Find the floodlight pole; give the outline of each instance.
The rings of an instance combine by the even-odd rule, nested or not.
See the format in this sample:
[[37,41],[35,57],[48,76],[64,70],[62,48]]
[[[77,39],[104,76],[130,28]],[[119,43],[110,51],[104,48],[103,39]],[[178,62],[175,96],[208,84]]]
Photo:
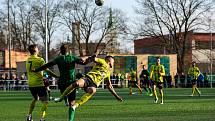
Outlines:
[[210,46],[210,76],[211,74],[210,79],[211,83],[210,81],[210,86],[212,89],[213,85],[212,86],[213,75],[212,77],[213,71],[212,73],[213,69],[213,60],[212,55],[213,45],[212,32],[212,27],[211,29],[212,23],[212,19],[208,19],[210,20],[210,24],[209,22],[210,26],[209,24],[210,30],[210,43],[211,41]]
[[47,20],[48,18],[47,19],[48,13],[47,12],[48,8],[47,7],[47,2],[49,1],[45,0],[45,59],[47,63],[48,61],[48,25]]
[[9,47],[8,45],[9,57],[9,77],[11,80],[12,76],[12,72],[11,68],[12,70],[11,59],[11,43],[10,30],[10,4],[9,0],[7,1],[8,3],[7,2],[8,6],[7,4],[8,10],[8,34],[7,32],[8,41]]

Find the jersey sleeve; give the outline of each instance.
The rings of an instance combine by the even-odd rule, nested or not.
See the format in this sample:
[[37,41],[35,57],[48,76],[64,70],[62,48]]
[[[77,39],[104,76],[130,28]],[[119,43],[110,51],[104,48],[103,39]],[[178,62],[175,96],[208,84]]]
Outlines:
[[107,62],[103,59],[99,58],[95,58],[95,62],[96,62],[100,64],[105,65],[106,63]]
[[165,76],[165,69],[163,65],[161,67],[161,73],[160,71],[161,76]]

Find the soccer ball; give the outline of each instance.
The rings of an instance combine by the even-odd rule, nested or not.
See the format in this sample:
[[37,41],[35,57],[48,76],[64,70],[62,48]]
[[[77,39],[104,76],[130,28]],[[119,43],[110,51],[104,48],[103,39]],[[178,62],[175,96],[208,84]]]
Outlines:
[[95,0],[95,4],[98,6],[102,6],[104,2],[104,0]]

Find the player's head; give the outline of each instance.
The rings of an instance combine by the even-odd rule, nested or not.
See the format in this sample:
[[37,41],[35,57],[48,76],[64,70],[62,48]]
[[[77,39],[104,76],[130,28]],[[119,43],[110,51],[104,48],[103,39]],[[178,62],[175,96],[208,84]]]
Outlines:
[[160,57],[157,57],[156,60],[156,64],[160,64]]
[[31,55],[38,55],[39,53],[39,52],[38,48],[36,44],[33,44],[28,47],[28,51],[29,51]]
[[192,63],[193,68],[196,64],[196,62],[194,60]]
[[62,55],[66,55],[69,51],[69,45],[67,44],[62,44],[60,48],[60,52]]
[[111,69],[112,68],[114,64],[114,57],[112,56],[107,56],[106,55],[105,60],[109,65]]
[[142,65],[142,69],[145,69],[146,67],[146,65]]

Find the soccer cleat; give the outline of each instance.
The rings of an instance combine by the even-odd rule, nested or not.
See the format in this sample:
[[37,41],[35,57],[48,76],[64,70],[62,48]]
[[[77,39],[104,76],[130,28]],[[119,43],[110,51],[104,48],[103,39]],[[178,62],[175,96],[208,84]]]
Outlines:
[[191,94],[190,97],[193,97],[195,95]]
[[45,121],[45,119],[41,118],[40,121]]
[[32,116],[33,115],[29,115],[26,117],[26,121],[33,121]]
[[162,100],[160,104],[163,104],[163,100]]
[[57,102],[55,103],[60,102],[61,102],[61,98],[54,98],[54,102]]
[[76,107],[74,104],[72,107],[71,107],[74,112],[76,108]]
[[154,103],[157,103],[158,102],[158,98],[155,98]]
[[198,95],[199,93],[199,98],[201,95],[201,91],[199,91]]

